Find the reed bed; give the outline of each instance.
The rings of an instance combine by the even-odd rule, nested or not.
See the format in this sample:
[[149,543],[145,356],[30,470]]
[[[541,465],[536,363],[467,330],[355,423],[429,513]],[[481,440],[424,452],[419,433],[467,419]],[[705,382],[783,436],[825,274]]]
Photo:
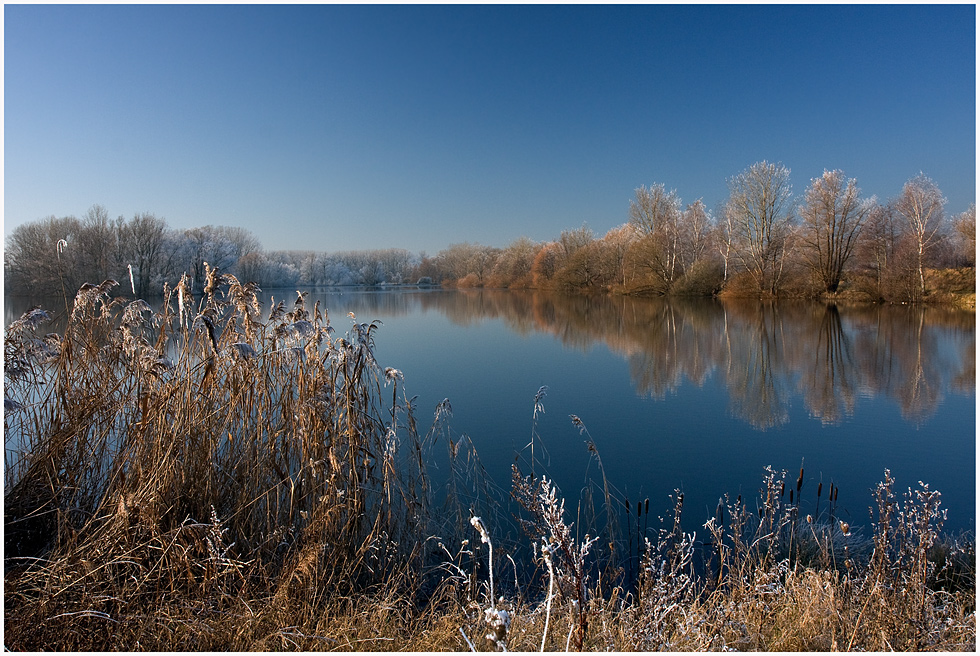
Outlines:
[[[413,650],[975,650],[975,540],[941,537],[940,495],[925,484],[901,494],[888,471],[875,494],[871,533],[866,537],[835,515],[836,489],[805,489],[802,469],[795,484],[785,471],[766,470],[758,499],[723,499],[701,535],[682,531],[683,493],[676,492],[666,520],[651,517],[650,500],[626,500],[605,477],[598,451],[581,420],[572,417],[598,464],[601,483],[580,492],[573,510],[533,455],[546,388],[533,398],[531,442],[515,464],[509,491],[494,487],[468,440],[451,432],[449,400],[439,404],[425,433],[400,371],[382,368],[373,355],[378,325],[347,316],[345,334],[338,336],[324,308],[307,306],[304,294],[276,305],[263,323],[255,286],[209,269],[203,298],[193,299],[184,281],[166,292],[160,308],[111,296],[116,282],[82,286],[71,305],[64,335],[41,335],[49,313],[35,308],[9,326],[5,335],[4,644],[13,650]],[[816,493],[816,517],[799,515],[801,496]],[[449,472],[434,476],[427,467],[436,455],[449,461]]]

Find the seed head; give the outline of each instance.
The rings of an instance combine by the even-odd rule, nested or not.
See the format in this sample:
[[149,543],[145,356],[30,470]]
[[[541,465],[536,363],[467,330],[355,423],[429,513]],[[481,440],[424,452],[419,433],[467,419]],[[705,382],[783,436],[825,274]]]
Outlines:
[[490,539],[489,534],[482,520],[482,518],[478,516],[473,516],[470,520],[471,525],[480,533],[481,537],[481,541],[484,543],[490,543]]

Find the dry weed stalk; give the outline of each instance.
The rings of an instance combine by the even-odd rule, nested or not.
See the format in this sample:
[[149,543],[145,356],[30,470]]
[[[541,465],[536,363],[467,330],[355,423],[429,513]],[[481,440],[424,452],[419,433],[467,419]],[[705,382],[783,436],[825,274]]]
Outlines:
[[[180,312],[173,312],[170,295],[156,314],[146,302],[109,298],[115,282],[84,286],[77,294],[64,336],[36,337],[35,330],[48,316],[39,310],[27,314],[5,334],[5,422],[6,445],[20,454],[5,470],[6,561],[22,585],[43,574],[43,604],[53,609],[92,598],[124,600],[133,609],[165,592],[203,601],[259,587],[277,601],[303,590],[311,607],[328,603],[337,590],[356,590],[386,580],[391,564],[404,573],[420,560],[430,520],[425,500],[424,453],[414,461],[400,453],[403,444],[420,445],[409,403],[399,405],[395,386],[390,408],[382,408],[382,374],[372,354],[378,325],[353,322],[346,337],[337,338],[317,307],[311,315],[300,293],[289,311],[277,306],[263,326],[255,287],[208,267],[207,282],[194,321],[183,280],[175,292]],[[89,622],[104,615],[119,623],[126,611],[107,601],[81,615],[49,612],[59,622]],[[37,556],[58,556],[41,569]],[[398,383],[391,371],[383,380]]]
[[[675,492],[673,517],[651,541],[639,519],[648,505],[627,504],[630,545],[623,551],[616,516],[623,504],[607,481],[594,441],[578,417],[572,417],[602,473],[606,520],[596,537],[576,535],[565,519],[565,502],[549,478],[512,471],[512,496],[530,516],[519,520],[531,539],[532,563],[548,578],[518,580],[520,545],[499,541],[497,563],[487,526],[502,514],[470,441],[449,431],[449,400],[438,405],[431,430],[421,436],[399,371],[380,368],[373,354],[378,323],[360,323],[352,314],[346,335],[337,337],[326,315],[300,292],[291,304],[277,303],[262,324],[256,288],[208,266],[204,294],[196,303],[185,280],[167,291],[162,307],[112,297],[115,281],[82,286],[71,305],[64,336],[38,334],[50,315],[34,308],[9,326],[4,338],[5,376],[5,484],[5,643],[10,648],[215,650],[288,649],[477,649],[461,626],[486,627],[490,647],[527,650],[554,648],[641,650],[772,649],[966,649],[975,649],[975,545],[970,536],[954,544],[939,538],[944,517],[939,494],[923,483],[898,498],[890,471],[875,491],[876,519],[869,540],[840,517],[837,485],[816,485],[816,517],[800,512],[807,480],[767,468],[757,503],[725,496],[707,526],[708,545],[682,530],[683,493]],[[446,442],[451,465],[445,502],[436,506],[437,485],[425,470],[440,437]],[[468,508],[489,552],[489,581],[480,584],[478,549],[463,541]],[[544,392],[538,390],[532,427],[533,463],[545,451],[536,427]],[[507,558],[515,569],[513,599],[493,569]],[[591,530],[596,514],[582,505],[577,531]],[[610,544],[604,569],[592,548]],[[455,555],[441,545],[462,544]]]

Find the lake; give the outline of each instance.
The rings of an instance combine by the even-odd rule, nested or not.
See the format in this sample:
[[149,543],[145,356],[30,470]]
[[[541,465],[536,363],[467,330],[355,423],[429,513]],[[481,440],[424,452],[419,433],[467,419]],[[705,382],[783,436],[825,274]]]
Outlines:
[[[804,466],[803,514],[815,503],[818,483],[839,488],[837,516],[867,526],[872,490],[890,468],[900,491],[924,481],[943,493],[947,532],[975,531],[976,483],[975,313],[941,308],[901,306],[834,307],[816,303],[565,296],[547,293],[480,290],[347,290],[310,293],[307,307],[320,300],[338,334],[350,327],[349,311],[361,322],[381,321],[375,353],[380,365],[403,371],[407,395],[416,397],[420,430],[426,431],[438,403],[448,397],[452,407],[450,438],[470,437],[488,476],[505,495],[510,483],[510,467],[535,432],[535,458],[566,495],[572,515],[579,492],[597,473],[597,462],[585,444],[591,436],[609,481],[632,502],[650,498],[650,513],[668,515],[675,488],[685,494],[685,529],[698,531],[724,494],[743,496],[752,508],[767,466],[788,470],[792,482]],[[7,298],[5,324],[33,305],[23,299]],[[296,292],[280,290],[262,294],[267,312],[272,298],[292,302]],[[534,396],[544,385],[543,412],[534,416]],[[589,431],[584,436],[569,415],[578,416]]]

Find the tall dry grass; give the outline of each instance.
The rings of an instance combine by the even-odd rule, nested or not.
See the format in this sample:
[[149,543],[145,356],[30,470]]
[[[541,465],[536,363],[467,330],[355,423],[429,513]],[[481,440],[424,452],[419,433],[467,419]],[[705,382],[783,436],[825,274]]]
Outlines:
[[[587,439],[603,480],[570,510],[533,454],[544,390],[535,395],[528,474],[515,465],[510,489],[524,538],[508,535],[509,515],[468,440],[451,432],[449,400],[439,404],[424,434],[400,371],[380,367],[373,353],[378,324],[343,318],[349,329],[339,337],[324,309],[307,307],[304,295],[277,304],[263,323],[255,287],[209,269],[205,296],[196,302],[183,283],[167,291],[161,308],[111,297],[112,281],[78,290],[64,335],[40,335],[48,313],[34,309],[9,326],[5,336],[4,643],[9,648],[75,650],[231,650],[692,649],[974,649],[976,640],[974,541],[941,539],[940,496],[926,486],[900,494],[889,472],[876,492],[873,532],[865,538],[834,515],[837,489],[804,490],[802,470],[795,485],[785,472],[767,470],[758,499],[723,499],[701,536],[682,531],[683,494],[674,495],[672,517],[650,524],[650,501],[630,503],[606,480],[597,448]],[[451,470],[437,479],[427,469],[437,449],[445,449]],[[799,517],[800,496],[817,493],[818,517]]]

